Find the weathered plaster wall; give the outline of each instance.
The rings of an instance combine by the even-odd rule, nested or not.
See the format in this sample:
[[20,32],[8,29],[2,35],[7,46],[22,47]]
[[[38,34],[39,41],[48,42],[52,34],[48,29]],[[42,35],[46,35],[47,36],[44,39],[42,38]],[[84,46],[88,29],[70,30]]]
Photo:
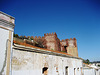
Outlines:
[[13,37],[14,25],[15,27],[14,22],[14,18],[0,11],[0,75],[11,75],[11,55],[12,49]]
[[84,75],[100,75],[100,69],[98,70],[91,68],[84,68],[83,71]]
[[82,60],[81,59],[77,59],[73,58],[65,57],[53,55],[45,54],[32,52],[19,50],[15,49],[13,49],[13,53],[12,66],[12,75],[42,75],[42,68],[44,67],[48,67],[48,75],[59,75],[57,74],[61,75],[65,75],[65,67],[68,66],[68,75],[74,75],[74,68],[76,68],[76,75],[81,75]]
[[0,28],[0,75],[4,74],[6,63],[7,49],[7,40],[9,37],[9,31],[4,29]]
[[68,40],[69,47],[68,45],[67,49],[69,55],[70,54],[74,56],[78,57],[78,52],[76,39],[75,38],[73,39]]
[[70,54],[74,56],[78,57],[77,47],[67,47],[67,51],[69,55]]
[[[67,39],[60,41],[61,47],[61,51],[63,51],[67,52],[67,53],[72,55],[73,56],[78,57],[78,51],[77,46],[77,42],[75,38],[72,39],[72,38],[68,39]],[[63,47],[66,46],[66,48]]]
[[93,69],[84,69],[83,72],[84,70],[84,75],[95,75],[95,70]]

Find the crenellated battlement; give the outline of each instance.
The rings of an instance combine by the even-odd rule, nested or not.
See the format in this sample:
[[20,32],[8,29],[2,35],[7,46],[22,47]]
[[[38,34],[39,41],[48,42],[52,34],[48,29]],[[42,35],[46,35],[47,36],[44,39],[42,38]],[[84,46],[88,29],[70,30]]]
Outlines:
[[69,39],[62,39],[61,42],[73,40],[76,40],[76,38],[72,38],[74,39],[71,38]]
[[76,38],[71,39],[73,38],[68,39],[71,40],[76,40]]
[[61,47],[61,51],[64,51],[68,53],[69,54],[73,55],[74,56],[78,56],[77,43],[76,38],[71,38],[69,39],[62,39],[60,42]]
[[73,40],[76,40],[76,38],[73,38]]
[[44,37],[47,36],[57,36],[56,32],[52,33],[54,32],[50,33],[46,33],[45,32]]
[[42,39],[42,37],[40,36],[36,37],[38,36],[35,36],[34,39],[36,38],[37,39]]
[[36,37],[31,36],[32,37],[28,36],[27,38],[30,38],[37,42],[41,47],[45,47],[45,48],[54,50],[59,51],[63,51],[74,56],[78,56],[77,46],[77,42],[76,38],[63,39],[61,40],[58,38],[56,33],[55,32],[53,33],[47,33],[43,35],[45,36],[40,37],[42,36],[37,36],[39,37],[35,36]]
[[[30,38],[32,38],[34,40],[34,39],[44,39],[44,37],[43,36],[41,37],[41,36],[39,36],[38,37],[36,36],[34,37],[34,36],[32,36]],[[29,37],[29,36],[28,36]]]

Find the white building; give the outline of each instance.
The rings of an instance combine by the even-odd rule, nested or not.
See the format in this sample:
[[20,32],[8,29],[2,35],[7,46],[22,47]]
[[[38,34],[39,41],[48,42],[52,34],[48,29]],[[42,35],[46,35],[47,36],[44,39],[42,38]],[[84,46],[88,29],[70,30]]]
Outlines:
[[11,75],[11,58],[12,48],[13,38],[14,24],[14,18],[0,11],[0,75]]
[[100,75],[100,68],[94,65],[89,64],[91,65],[83,64],[83,71],[84,75]]
[[[13,48],[13,52],[12,67],[12,75],[43,75],[41,74],[46,75],[82,75],[82,59],[80,58],[71,56],[65,53],[51,50],[43,49],[36,47],[38,48],[34,47],[30,47],[26,46],[18,45],[15,44]],[[43,74],[46,73],[48,74]],[[46,72],[45,70],[46,68]]]

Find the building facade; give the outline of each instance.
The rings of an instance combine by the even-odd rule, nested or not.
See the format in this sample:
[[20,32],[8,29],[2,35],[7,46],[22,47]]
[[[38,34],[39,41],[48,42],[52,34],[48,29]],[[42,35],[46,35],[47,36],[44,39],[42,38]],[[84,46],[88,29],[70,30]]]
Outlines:
[[[45,51],[45,49],[33,48],[33,46],[29,47],[31,45],[26,46],[18,45],[20,46],[14,45],[13,47],[13,40],[14,24],[14,18],[2,12],[0,12],[0,36],[1,34],[0,41],[0,57],[3,57],[1,58],[0,59],[0,75],[24,75],[22,74],[31,75],[35,74],[40,75],[70,75],[74,74],[75,75],[81,75],[82,67],[82,59],[78,57],[72,56],[74,55],[69,55],[67,51],[69,49],[65,49],[65,47],[68,48],[68,46],[73,47],[71,46],[75,47],[77,46],[73,46],[75,42],[73,42],[69,43],[70,40],[66,41],[66,42],[65,46],[58,38],[56,33],[49,34],[45,34],[42,38],[44,46],[48,47],[47,48]],[[61,52],[61,51],[61,50],[66,52],[67,53]],[[64,46],[64,49],[62,48],[63,49],[60,48]]]
[[11,75],[11,60],[12,48],[13,38],[14,24],[14,18],[0,11],[0,75]]
[[86,65],[88,64],[83,64],[83,71],[84,75],[100,75],[100,67],[97,66],[93,64]]
[[12,67],[12,75],[82,75],[82,59],[78,57],[74,57],[62,52],[59,53],[59,51],[56,51],[56,52],[52,50],[44,49],[40,48],[36,48],[26,45],[25,46],[16,44],[13,47],[13,52]]
[[48,49],[52,50],[65,52],[73,56],[78,57],[78,51],[77,46],[77,42],[76,38],[73,38],[72,40],[72,38],[59,41],[61,40],[58,38],[56,33],[46,33],[48,34],[44,34],[44,35],[41,39],[40,35],[38,38],[37,36],[33,37],[34,40],[38,42],[38,40],[42,41],[43,46],[47,48]]

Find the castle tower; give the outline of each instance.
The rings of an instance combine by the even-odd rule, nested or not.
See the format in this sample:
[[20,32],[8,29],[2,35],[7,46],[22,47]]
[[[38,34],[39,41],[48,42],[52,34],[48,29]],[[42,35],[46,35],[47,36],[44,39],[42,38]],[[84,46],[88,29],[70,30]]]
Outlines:
[[46,43],[45,45],[47,48],[48,49],[54,50],[57,51],[55,50],[59,51],[61,50],[60,47],[60,40],[58,38],[56,33],[51,33],[53,34],[49,33],[50,34],[46,33],[48,34],[44,34],[44,38]]
[[62,40],[60,41],[61,47],[61,51],[66,52],[67,53],[68,41],[68,39],[64,39],[66,40]]
[[78,57],[78,51],[77,46],[77,42],[75,38],[71,39],[68,40],[68,44],[69,46],[67,48],[68,54],[71,54],[73,56]]
[[78,56],[77,43],[76,38],[71,39],[73,38],[63,40],[60,42],[61,46],[61,51],[63,51],[67,52],[67,53],[72,55],[73,56],[78,57]]
[[14,18],[0,11],[0,75],[11,75],[10,71],[11,73],[11,57],[12,49],[13,37],[14,25],[15,27],[14,22]]

